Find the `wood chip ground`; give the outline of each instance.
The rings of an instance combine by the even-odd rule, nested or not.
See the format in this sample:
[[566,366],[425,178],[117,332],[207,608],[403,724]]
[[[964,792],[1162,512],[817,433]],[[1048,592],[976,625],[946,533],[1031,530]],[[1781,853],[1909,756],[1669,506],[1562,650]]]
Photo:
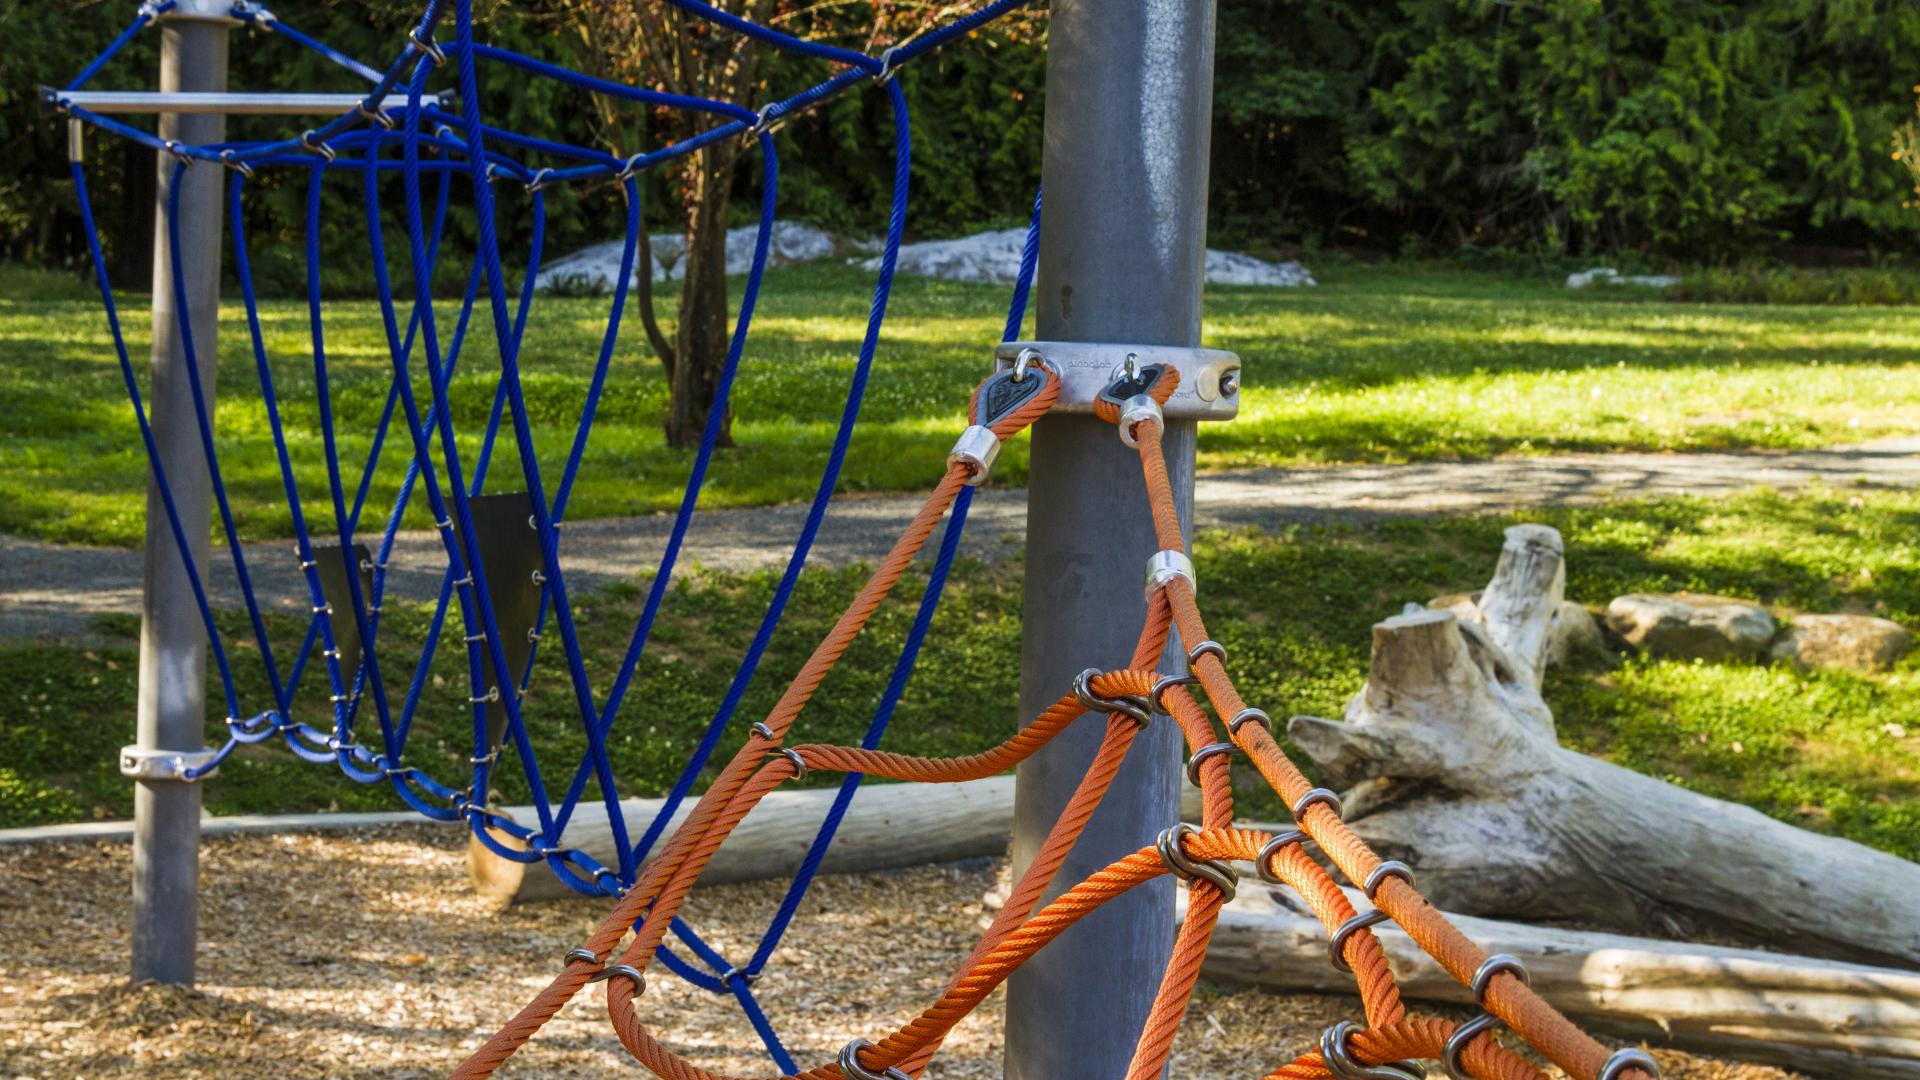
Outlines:
[[[491,911],[468,889],[459,832],[411,827],[343,834],[249,835],[209,840],[204,847],[199,990],[127,985],[129,847],[119,843],[48,844],[0,848],[0,1078],[170,1078],[441,1077],[542,986],[605,909],[597,903],[564,903]],[[996,868],[982,864],[820,879],[757,992],[803,1066],[828,1060],[853,1036],[877,1038],[934,999],[975,936]],[[1257,1078],[1290,1059],[1335,1019],[1359,1016],[1352,998],[1203,989],[1195,995],[1172,1064],[1173,1077]],[[694,989],[663,972],[652,978],[643,1002],[654,1034],[703,1067],[759,1077],[773,1071],[731,999]],[[554,1078],[636,1074],[607,1024],[603,991],[595,988],[571,1005],[517,1056],[502,1076]],[[687,917],[728,956],[746,956],[780,898],[783,882],[697,889]],[[927,1075],[954,1078],[1000,1076],[1002,994],[997,994],[959,1027]],[[1775,1080],[1792,1074],[1656,1051],[1674,1080]]]

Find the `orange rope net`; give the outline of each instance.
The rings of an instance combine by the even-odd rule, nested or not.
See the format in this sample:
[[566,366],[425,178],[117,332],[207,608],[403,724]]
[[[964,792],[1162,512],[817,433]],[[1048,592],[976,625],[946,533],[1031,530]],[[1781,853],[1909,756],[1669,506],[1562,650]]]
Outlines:
[[[736,1080],[694,1065],[649,1035],[639,1006],[646,968],[703,868],[755,804],[784,781],[811,771],[853,772],[920,783],[952,783],[993,776],[1018,764],[1088,712],[1107,711],[1105,737],[1073,796],[981,938],[940,997],[904,1026],[874,1041],[857,1040],[835,1061],[796,1074],[803,1080],[861,1080],[919,1075],[955,1025],[1031,956],[1089,912],[1136,886],[1172,872],[1189,880],[1189,904],[1128,1071],[1129,1080],[1158,1078],[1168,1058],[1215,924],[1236,880],[1231,862],[1251,862],[1262,879],[1292,887],[1341,946],[1340,956],[1354,974],[1368,1026],[1332,1028],[1319,1047],[1266,1074],[1269,1080],[1422,1075],[1392,1064],[1418,1058],[1447,1058],[1450,1071],[1484,1080],[1544,1080],[1543,1073],[1499,1044],[1483,1021],[1449,1045],[1460,1025],[1436,1018],[1409,1018],[1371,922],[1389,918],[1457,980],[1476,989],[1482,1008],[1578,1080],[1650,1080],[1658,1074],[1643,1054],[1612,1054],[1539,997],[1507,958],[1489,957],[1420,896],[1403,864],[1384,861],[1344,824],[1332,793],[1317,789],[1281,751],[1265,714],[1247,707],[1228,672],[1224,650],[1210,641],[1189,577],[1170,575],[1154,593],[1129,666],[1089,675],[1007,741],[971,756],[935,759],[853,747],[784,741],[812,695],[926,542],[977,466],[956,459],[886,557],[742,749],[727,763],[679,829],[554,980],[456,1070],[456,1078],[488,1077],[589,982],[608,979],[607,1012],[620,1042],[651,1072],[668,1080]],[[1140,725],[1151,720],[1149,708],[1169,714],[1196,755],[1192,774],[1202,790],[1202,824],[1170,828],[1159,843],[1118,860],[1034,910],[1111,783]],[[1241,751],[1273,790],[1294,809],[1299,831],[1281,835],[1234,827],[1228,747]],[[1135,421],[1127,434],[1138,447],[1158,541],[1169,552],[1184,548],[1157,421]],[[987,425],[1002,441],[1034,422],[1055,403],[1059,380],[1047,379],[1045,387]],[[1304,850],[1308,839],[1369,896],[1379,914],[1360,917],[1330,872]],[[1169,678],[1152,670],[1173,631],[1190,649],[1188,671]],[[1177,387],[1178,373],[1166,365],[1146,393],[1162,405]],[[1228,726],[1225,741],[1188,687],[1196,685]],[[1099,415],[1118,425],[1122,411],[1104,402]],[[982,392],[1005,372],[976,389],[969,414],[980,408]]]

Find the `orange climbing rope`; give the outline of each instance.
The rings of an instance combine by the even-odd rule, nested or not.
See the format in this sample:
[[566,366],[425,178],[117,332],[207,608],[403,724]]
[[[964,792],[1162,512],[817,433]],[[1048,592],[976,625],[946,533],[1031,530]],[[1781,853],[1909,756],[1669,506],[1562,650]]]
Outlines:
[[[922,1071],[953,1027],[1026,960],[1087,913],[1136,886],[1171,872],[1189,881],[1188,907],[1128,1069],[1129,1080],[1157,1078],[1169,1056],[1215,924],[1237,881],[1231,862],[1251,862],[1262,880],[1296,890],[1327,930],[1340,966],[1354,973],[1367,1025],[1329,1028],[1319,1047],[1266,1075],[1268,1080],[1423,1075],[1394,1063],[1440,1057],[1451,1075],[1491,1080],[1545,1080],[1539,1070],[1501,1046],[1489,1030],[1496,1018],[1578,1080],[1657,1078],[1652,1062],[1636,1050],[1611,1053],[1534,994],[1516,960],[1486,955],[1415,891],[1408,867],[1381,859],[1342,822],[1334,793],[1314,787],[1279,749],[1266,714],[1246,706],[1227,671],[1225,650],[1210,640],[1197,603],[1162,447],[1160,411],[1179,383],[1172,366],[1128,372],[1128,401],[1097,401],[1095,410],[1138,449],[1162,557],[1135,652],[1126,668],[1084,673],[1068,693],[1005,742],[972,756],[936,759],[835,745],[785,743],[785,738],[820,684],[930,536],[964,485],[980,482],[1000,442],[1047,413],[1059,395],[1059,378],[1042,364],[1024,372],[1002,372],[980,385],[969,404],[971,427],[924,506],[740,752],[725,766],[670,841],[551,983],[454,1072],[456,1078],[488,1077],[588,983],[606,979],[608,1016],[621,1043],[653,1074],[671,1080],[736,1080],[692,1064],[649,1035],[638,1007],[647,965],[704,867],[752,807],[784,781],[816,771],[855,772],[902,781],[952,783],[992,776],[1016,765],[1088,712],[1107,714],[1104,737],[1076,790],[991,924],[937,1001],[879,1041],[854,1040],[835,1060],[796,1075],[801,1080],[896,1080]],[[1172,717],[1192,751],[1188,775],[1202,789],[1202,824],[1170,827],[1156,846],[1132,853],[1037,906],[1111,784],[1137,732],[1156,712]],[[1368,927],[1389,918],[1476,996],[1487,1014],[1467,1024],[1408,1017],[1383,949]],[[1234,827],[1229,758],[1237,748],[1293,810],[1299,830],[1278,835]],[[1376,910],[1359,914],[1331,873],[1304,850],[1311,840],[1348,880],[1359,883]],[[1188,671],[1168,677],[1153,670],[1173,630],[1188,647]],[[1196,685],[1228,727],[1224,742],[1189,687]]]

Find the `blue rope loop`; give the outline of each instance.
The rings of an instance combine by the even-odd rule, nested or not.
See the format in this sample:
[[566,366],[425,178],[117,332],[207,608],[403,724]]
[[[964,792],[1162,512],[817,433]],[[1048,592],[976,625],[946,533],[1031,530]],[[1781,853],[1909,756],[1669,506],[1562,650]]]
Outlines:
[[[54,105],[81,122],[176,158],[164,219],[172,254],[164,278],[179,313],[200,460],[204,465],[271,703],[245,708],[227,642],[220,633],[148,416],[107,273],[83,163],[70,166],[97,287],[164,515],[209,640],[228,716],[226,741],[194,775],[206,775],[241,747],[279,739],[297,758],[332,767],[357,784],[384,784],[423,817],[461,823],[501,858],[546,865],[567,886],[588,895],[622,896],[730,727],[786,612],[843,470],[879,349],[906,222],[912,159],[908,102],[896,76],[902,65],[1026,1],[1000,0],[875,57],[793,37],[691,0],[668,0],[690,16],[843,69],[795,95],[756,107],[616,84],[474,40],[471,0],[431,0],[384,70],[360,62],[282,22],[261,4],[241,0],[234,18],[319,55],[372,84],[356,108],[291,138],[199,146],[168,141],[53,95]],[[774,129],[855,86],[872,83],[887,95],[894,132],[894,180],[881,264],[834,440],[774,596],[684,770],[640,838],[628,838],[607,746],[662,608],[705,482],[748,342],[767,267],[780,177]],[[560,554],[561,531],[620,340],[641,229],[639,174],[728,138],[759,148],[762,196],[753,257],[710,412],[665,548],[620,664],[602,691],[589,680]],[[227,169],[226,216],[252,356],[310,610],[296,654],[275,651],[240,538],[193,346],[182,251],[181,175],[197,161]],[[545,189],[613,177],[622,193],[622,260],[587,392],[551,497],[537,453],[520,362],[545,241]],[[405,473],[377,533],[367,583],[349,566],[344,597],[327,598],[255,287],[245,215],[249,186],[263,169],[304,170],[308,343],[332,524],[328,541],[352,556],[381,462],[399,452]],[[322,295],[323,192],[329,176],[355,173],[391,376],[364,460],[347,461],[336,424]],[[713,118],[713,126],[675,145],[619,156],[488,125],[480,109],[480,70],[490,64],[592,93]],[[524,673],[513,680],[476,536],[470,503],[483,495],[506,424],[541,554],[540,596]],[[862,781],[845,776],[798,872],[746,963],[733,963],[677,918],[672,933],[691,959],[662,944],[661,963],[697,986],[734,996],[778,1067],[797,1069],[751,989],[790,928]],[[445,560],[439,592],[403,694],[392,694],[379,650],[389,562],[403,519],[421,499],[433,517]],[[426,702],[437,646],[456,618],[465,648],[473,734],[468,781],[455,787],[407,760],[409,737]],[[543,641],[556,638],[586,746],[557,802],[552,800],[521,704]],[[880,746],[928,637],[962,540],[973,491],[957,496],[911,627],[861,745]],[[499,362],[490,412],[468,461],[448,393],[483,300]],[[432,294],[454,200],[471,195],[478,242],[449,331]],[[516,180],[530,212],[531,236],[517,289],[509,287],[493,180]],[[563,846],[565,828],[592,788],[614,826],[615,866]],[[491,805],[492,780],[510,747],[536,809],[536,822],[514,822]],[[386,240],[387,178],[399,178],[410,298],[395,295]],[[1036,264],[1040,202],[1036,196],[1004,338],[1018,337]],[[79,91],[175,0],[150,3],[64,90]],[[293,719],[309,666],[324,672],[329,724]],[[424,97],[429,76],[450,67],[459,109],[433,108]],[[508,718],[503,745],[488,739],[487,706],[497,700]],[[337,633],[350,625],[362,646],[358,663],[344,665]],[[378,739],[361,731],[367,711],[378,725]]]

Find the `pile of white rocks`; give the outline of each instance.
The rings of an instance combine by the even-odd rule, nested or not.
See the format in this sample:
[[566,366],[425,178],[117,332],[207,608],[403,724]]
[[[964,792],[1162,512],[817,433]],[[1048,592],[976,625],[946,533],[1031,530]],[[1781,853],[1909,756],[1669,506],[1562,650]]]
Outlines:
[[[957,239],[905,244],[899,249],[898,273],[958,281],[1009,284],[1016,279],[1026,236],[1024,227],[975,234]],[[585,248],[548,263],[536,276],[537,289],[582,294],[607,294],[618,279],[624,245],[619,240]],[[836,236],[809,225],[781,220],[773,226],[768,264],[782,266],[859,252],[851,261],[876,272],[880,262],[874,242]],[[1296,287],[1317,284],[1309,271],[1297,262],[1270,262],[1239,253],[1209,250],[1205,258],[1209,284]],[[678,233],[650,235],[654,282],[680,281],[684,271],[684,238]],[[745,274],[750,268],[758,229],[750,226],[730,230],[727,235],[727,274]]]
[[[902,245],[899,253],[898,272],[949,280],[1010,285],[1017,277],[1027,233],[1022,227],[980,233],[960,238]],[[1315,279],[1303,265],[1293,261],[1274,263],[1238,253],[1208,249],[1206,253],[1206,276],[1208,284],[1295,287],[1316,285]],[[879,269],[880,259],[876,256],[861,262],[863,268],[871,271]]]
[[[624,241],[611,241],[582,249],[546,264],[536,276],[537,290],[585,293],[609,292],[617,280],[624,252]],[[774,223],[770,238],[768,264],[775,266],[820,260],[848,247],[831,234],[809,225],[783,221]],[[679,281],[684,275],[684,237],[677,232],[650,235],[654,282]],[[728,230],[726,241],[727,274],[745,274],[751,267],[758,229],[750,226]]]

